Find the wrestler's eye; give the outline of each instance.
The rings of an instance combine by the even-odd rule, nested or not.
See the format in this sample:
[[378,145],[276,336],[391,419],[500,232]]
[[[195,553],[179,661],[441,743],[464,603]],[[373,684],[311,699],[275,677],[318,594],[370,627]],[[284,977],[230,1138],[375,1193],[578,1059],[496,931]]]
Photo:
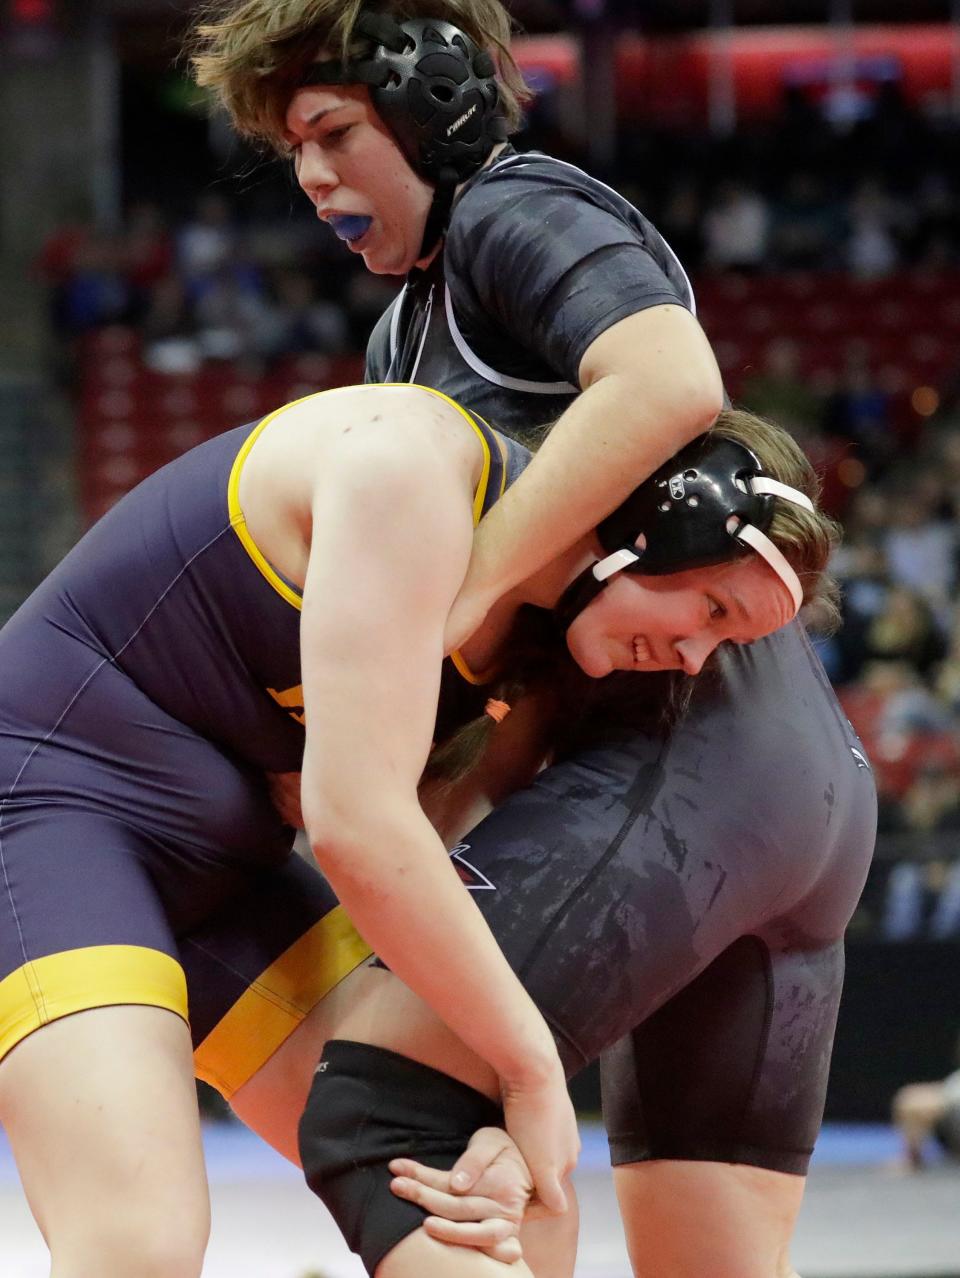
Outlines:
[[727,609],[717,600],[711,596],[707,596],[710,620],[713,621],[723,618],[727,615]]
[[352,128],[353,124],[348,124],[338,128],[332,129],[324,135],[324,141],[334,145],[340,145]]

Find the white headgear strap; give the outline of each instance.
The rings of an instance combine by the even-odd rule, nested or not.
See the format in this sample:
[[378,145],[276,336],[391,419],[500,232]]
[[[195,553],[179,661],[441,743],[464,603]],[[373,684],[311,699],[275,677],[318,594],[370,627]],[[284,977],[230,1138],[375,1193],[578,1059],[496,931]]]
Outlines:
[[[796,573],[783,554],[765,533],[753,525],[741,523],[735,515],[727,520],[727,528],[731,535],[754,550],[763,558],[786,585],[794,601],[794,616],[799,611],[803,598],[802,586]],[[778,496],[814,513],[813,501],[804,493],[777,480],[764,476],[753,476],[748,481],[753,493]],[[623,547],[592,566],[592,574],[597,581],[603,581],[640,560],[641,556]],[[741,487],[746,486],[738,480]]]
[[616,573],[638,561],[640,556],[627,548],[623,548],[607,556],[602,560],[593,565],[592,574],[597,581],[604,581]]
[[[794,605],[793,616],[798,612],[803,600],[802,586],[795,571],[775,544],[755,525],[743,524],[731,531],[737,540],[748,545],[764,559],[781,579],[790,591]],[[729,522],[735,525],[739,522],[733,515]]]

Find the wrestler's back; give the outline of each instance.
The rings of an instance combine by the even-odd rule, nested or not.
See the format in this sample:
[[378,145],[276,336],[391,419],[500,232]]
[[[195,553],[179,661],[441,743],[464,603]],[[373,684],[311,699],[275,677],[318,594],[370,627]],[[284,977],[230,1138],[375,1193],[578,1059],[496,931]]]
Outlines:
[[[304,740],[300,656],[300,589],[282,574],[284,566],[306,559],[306,540],[294,530],[287,542],[295,548],[275,566],[268,556],[279,542],[260,548],[241,504],[241,481],[256,437],[271,419],[228,431],[194,449],[152,475],[111,509],[81,540],[0,632],[0,661],[5,675],[0,692],[0,721],[22,736],[44,739],[105,664],[126,676],[151,702],[179,722],[253,767],[273,771],[299,770]],[[525,452],[480,423],[473,428],[483,439],[488,459],[477,509],[486,509],[525,463]],[[455,672],[446,671],[445,683],[462,696]],[[458,716],[480,713],[471,702]],[[303,467],[290,466],[295,485]],[[309,495],[298,499],[308,513]]]

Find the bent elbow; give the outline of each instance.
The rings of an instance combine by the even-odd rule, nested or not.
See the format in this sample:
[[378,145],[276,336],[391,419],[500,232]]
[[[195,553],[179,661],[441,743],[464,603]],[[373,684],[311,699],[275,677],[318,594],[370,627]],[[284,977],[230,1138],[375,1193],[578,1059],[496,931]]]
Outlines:
[[714,423],[725,406],[726,398],[720,370],[710,351],[709,357],[696,362],[688,369],[682,385],[678,387],[681,393],[676,402],[677,415],[687,422],[691,438],[708,430]]

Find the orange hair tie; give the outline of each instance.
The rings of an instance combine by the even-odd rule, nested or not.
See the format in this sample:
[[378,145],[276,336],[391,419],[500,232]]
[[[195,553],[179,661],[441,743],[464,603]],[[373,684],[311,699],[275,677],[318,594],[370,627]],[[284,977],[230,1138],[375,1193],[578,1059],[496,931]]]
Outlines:
[[501,723],[510,712],[511,707],[508,703],[491,698],[486,702],[485,709],[485,714],[492,718],[497,724]]

